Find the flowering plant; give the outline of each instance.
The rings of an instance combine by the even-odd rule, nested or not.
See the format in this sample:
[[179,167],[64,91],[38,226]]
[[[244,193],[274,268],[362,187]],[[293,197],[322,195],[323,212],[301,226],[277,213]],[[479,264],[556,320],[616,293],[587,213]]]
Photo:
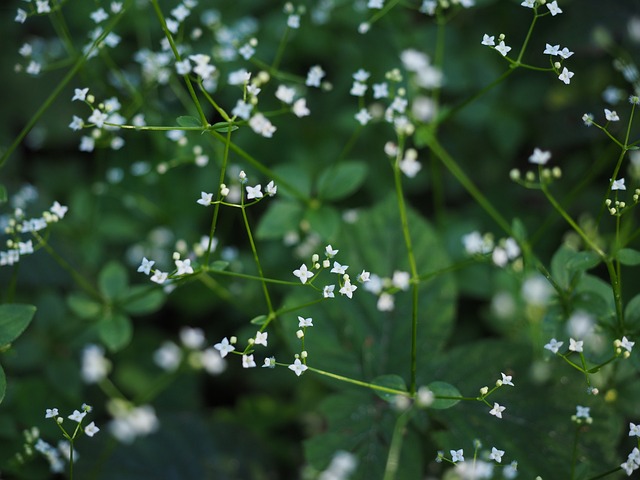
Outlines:
[[[640,16],[595,0],[571,1],[374,0],[283,3],[241,2],[213,7],[199,0],[99,1],[91,5],[73,0],[16,0],[10,18],[3,19],[11,46],[2,55],[15,66],[4,74],[15,93],[0,116],[6,123],[0,150],[0,221],[4,242],[0,247],[0,402],[0,472],[19,478],[44,477],[47,471],[84,478],[161,478],[351,479],[612,478],[635,475],[640,467],[640,431],[637,407],[640,298],[632,276],[640,261],[635,212],[640,196],[636,109],[640,102],[640,75],[632,59],[640,43]],[[55,434],[63,438],[56,448],[47,441]]]

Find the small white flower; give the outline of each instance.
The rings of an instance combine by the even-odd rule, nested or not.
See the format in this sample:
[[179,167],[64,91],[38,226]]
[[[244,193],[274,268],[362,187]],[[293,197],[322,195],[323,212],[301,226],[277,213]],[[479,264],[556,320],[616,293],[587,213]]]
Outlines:
[[546,349],[551,351],[552,353],[557,354],[559,350],[562,346],[564,342],[557,341],[555,338],[552,338],[549,343],[548,343],[543,347]]
[[564,67],[562,72],[559,76],[558,78],[566,84],[570,84],[570,79],[574,76],[574,72],[569,71],[566,67]]
[[294,372],[297,376],[299,376],[303,373],[309,368],[299,360],[301,359],[295,359],[294,363],[288,366],[288,368]]
[[620,346],[625,349],[629,352],[631,352],[633,347],[635,344],[635,342],[632,342],[628,340],[626,336],[623,336],[623,337],[620,342]]
[[541,165],[545,165],[551,157],[551,152],[547,151],[543,151],[536,147],[533,153],[529,158],[529,162],[535,164]]
[[252,368],[256,367],[256,364],[254,360],[253,355],[243,355],[242,360],[242,364],[243,368]]
[[504,41],[501,41],[498,46],[495,47],[495,51],[496,50],[502,55],[506,57],[506,56],[508,53],[512,48],[504,43]]
[[502,457],[504,455],[505,451],[492,447],[492,450],[490,454],[489,458],[496,461],[497,463],[501,463]]
[[91,437],[92,437],[101,430],[96,426],[94,422],[92,421],[91,423],[86,426],[84,430],[85,434]]
[[251,200],[252,199],[258,199],[263,198],[263,194],[261,191],[261,185],[259,184],[253,187],[249,186],[246,186],[247,199]]
[[342,275],[346,273],[346,270],[350,267],[347,265],[342,265],[338,262],[334,261],[333,267],[330,272],[331,273],[336,273]]
[[168,277],[168,273],[164,272],[161,271],[156,269],[153,274],[150,278],[151,281],[156,283],[158,284],[162,284],[166,281]]
[[201,198],[196,202],[199,204],[204,206],[208,206],[211,204],[213,197],[213,193],[211,193],[201,192]]
[[552,16],[556,16],[558,14],[562,13],[563,11],[559,8],[556,0],[552,1],[554,2],[548,3],[546,4],[547,8],[548,8]]
[[543,54],[548,54],[554,56],[559,55],[560,47],[560,45],[551,45],[547,43],[544,52],[543,50]]
[[277,187],[274,182],[273,180],[266,185],[265,189],[265,193],[272,197],[277,193]]
[[355,119],[363,126],[367,124],[372,118],[371,114],[370,114],[366,108],[363,108],[357,112],[355,116]]
[[137,272],[140,272],[146,274],[144,275],[149,275],[151,269],[155,263],[155,261],[151,260],[149,260],[145,257],[144,256],[140,265],[137,270]]
[[339,293],[346,296],[351,299],[353,295],[353,293],[358,287],[354,285],[352,285],[350,281],[346,280],[342,288],[340,288]]
[[570,339],[569,351],[579,352],[583,352],[583,341],[576,341],[575,339],[571,338]]
[[333,298],[335,297],[334,293],[335,285],[326,285],[323,290],[323,297],[326,298]]
[[303,316],[298,316],[299,326],[299,328],[308,327],[312,327],[313,325],[312,321],[313,319],[311,317],[307,318],[301,317]]
[[464,456],[463,449],[458,449],[460,450],[450,450],[451,457],[452,462],[463,462],[464,460]]
[[489,36],[488,34],[484,34],[483,37],[481,44],[483,45],[490,46],[495,46],[495,36]]
[[496,416],[498,418],[502,418],[502,412],[507,408],[496,403],[494,401],[494,405],[490,412],[488,412],[492,415]]
[[309,271],[306,266],[305,264],[302,264],[300,268],[293,271],[294,276],[295,276],[299,278],[302,284],[305,284],[307,280],[311,278],[314,274],[314,273]]
[[608,109],[605,108],[604,111],[606,120],[609,121],[615,122],[620,120],[620,119],[616,111],[612,111]]
[[261,345],[267,346],[268,340],[268,332],[262,332],[258,331],[256,334],[254,344],[256,345],[260,344]]
[[626,190],[625,182],[625,178],[622,178],[617,180],[613,180],[611,187],[611,190]]
[[235,346],[231,345],[227,337],[224,337],[222,341],[214,345],[214,348],[220,352],[220,356],[223,358],[229,353],[235,351]]

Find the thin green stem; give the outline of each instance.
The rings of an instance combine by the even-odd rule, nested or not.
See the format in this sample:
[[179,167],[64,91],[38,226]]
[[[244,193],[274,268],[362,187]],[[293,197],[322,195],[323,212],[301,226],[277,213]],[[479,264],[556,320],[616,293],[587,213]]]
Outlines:
[[603,478],[604,478],[617,472],[623,469],[621,467],[617,467],[608,471],[590,478],[587,480],[597,480]]
[[267,282],[264,280],[264,276],[254,240],[246,212],[246,207],[241,209],[244,224],[249,241],[252,252],[258,271],[261,281],[263,291],[267,305],[268,311],[271,316],[274,312],[273,306],[267,286]]
[[417,339],[418,317],[418,299],[419,277],[410,232],[406,206],[402,184],[402,175],[399,164],[403,156],[403,146],[404,140],[401,136],[399,139],[398,151],[393,169],[396,195],[405,245],[407,252],[407,256],[411,273],[412,289],[412,314],[411,323],[412,327],[410,371],[410,393],[414,394],[416,390],[417,362]]
[[[173,39],[171,32],[168,30],[164,16],[160,8],[157,0],[151,0],[155,12],[159,20],[164,33],[169,43],[175,58],[179,61],[182,59]],[[191,97],[200,117],[201,122],[204,127],[208,126],[208,121],[197,96],[188,74],[184,74],[183,78]]]
[[205,264],[209,265],[213,241],[217,224],[217,221],[220,209],[220,202],[222,198],[221,190],[220,186],[224,183],[224,179],[226,174],[226,169],[228,164],[229,152],[231,141],[231,129],[230,127],[225,138],[223,159],[219,179],[218,187],[216,196],[218,200],[214,206],[214,210],[211,223],[208,244],[207,251],[205,257]]
[[39,244],[63,269],[69,273],[79,287],[83,289],[86,293],[98,301],[103,302],[104,299],[101,293],[86,279],[51,247],[48,244],[45,239],[36,232],[32,232],[32,234]]
[[528,31],[517,58],[516,63],[519,65],[525,52],[529,42],[535,25],[538,18],[537,12],[536,12],[531,23]]
[[394,428],[387,458],[383,480],[395,480],[400,462],[400,457],[403,441],[405,434],[405,430],[414,410],[410,407],[397,418]]
[[471,195],[476,201],[505,232],[510,236],[514,236],[511,227],[507,221],[496,209],[465,173],[457,163],[446,151],[439,143],[435,137],[431,136],[427,140],[427,145],[442,162],[458,181]]
[[274,70],[278,70],[279,65],[284,53],[287,44],[288,36],[290,32],[290,27],[287,25],[280,40],[276,54],[272,63],[269,70],[273,71]]
[[570,472],[570,480],[574,480],[575,476],[575,469],[577,461],[577,456],[579,433],[579,425],[576,429],[574,437],[572,453],[571,467]]
[[404,396],[411,398],[413,396],[408,392],[387,387],[357,380],[337,374],[325,371],[312,367],[308,367],[308,370],[318,374],[332,378],[340,381],[383,392],[388,393]]

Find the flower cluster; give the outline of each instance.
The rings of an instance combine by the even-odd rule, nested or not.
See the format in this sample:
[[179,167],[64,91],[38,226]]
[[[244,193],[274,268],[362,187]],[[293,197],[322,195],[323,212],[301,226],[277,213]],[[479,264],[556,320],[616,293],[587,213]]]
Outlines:
[[[542,54],[550,55],[551,69],[557,74],[559,80],[568,85],[575,73],[570,71],[563,65],[563,61],[572,56],[574,52],[570,51],[567,47],[561,49],[559,45],[552,45],[547,43]],[[563,13],[562,9],[558,6],[557,1],[549,2],[538,0],[524,0],[520,5],[524,7],[533,9],[535,17],[542,16],[538,12],[538,8],[543,5],[549,10],[545,13],[554,16]],[[500,53],[503,57],[507,57],[512,48],[505,44],[505,35],[501,33],[498,37],[498,44],[496,45],[495,36],[484,34],[481,44],[492,48]],[[552,57],[559,57],[560,61],[554,61]],[[510,63],[515,63],[514,61],[509,59]]]
[[179,331],[180,345],[170,341],[166,341],[154,352],[153,357],[154,363],[164,370],[170,372],[178,370],[184,359],[187,366],[196,370],[204,369],[208,374],[215,375],[222,373],[226,368],[226,362],[223,358],[222,351],[213,347],[206,347],[207,343],[203,330],[199,328],[188,327],[184,327]]
[[[636,446],[629,454],[626,461],[619,466],[626,472],[627,476],[631,476],[634,471],[640,468],[640,450]],[[633,437],[640,437],[640,426],[630,422],[629,427],[629,432],[628,436]]]
[[532,171],[527,171],[523,176],[520,170],[515,168],[510,171],[510,179],[515,182],[527,188],[540,188],[540,182],[546,185],[551,183],[553,180],[561,178],[562,174],[562,170],[558,167],[548,168],[544,167],[551,158],[551,151],[544,151],[535,146],[533,153],[529,156],[528,160],[530,164],[538,165],[539,182],[536,182],[536,173]]
[[[307,284],[312,285],[313,280],[310,280],[315,274],[312,270],[322,271],[330,268],[330,273],[334,273],[338,275],[338,279],[339,293],[351,299],[358,286],[352,283],[350,275],[346,272],[349,267],[348,265],[343,265],[334,260],[332,265],[331,261],[339,250],[335,249],[330,245],[326,245],[324,254],[325,256],[321,264],[319,254],[312,254],[312,264],[311,271],[304,262],[300,267],[292,272],[294,276],[298,278],[302,284]],[[324,298],[335,298],[335,284],[329,284],[322,287],[322,294]],[[357,276],[357,281],[364,284],[370,281],[370,273],[364,270]]]
[[369,281],[363,288],[378,297],[377,304],[378,311],[393,311],[395,307],[395,299],[394,294],[400,291],[407,291],[411,283],[411,277],[409,272],[398,270],[395,270],[391,277],[381,277],[375,274],[370,275]]
[[474,256],[487,256],[490,252],[492,261],[496,266],[503,267],[507,266],[509,262],[514,262],[514,268],[521,269],[521,261],[520,257],[521,251],[516,241],[510,237],[501,240],[496,244],[492,235],[488,233],[483,235],[477,231],[473,231],[463,236],[462,241],[464,245],[465,252],[469,255]]
[[151,405],[142,405],[136,406],[129,402],[121,399],[112,399],[107,403],[107,408],[113,419],[108,426],[109,432],[119,441],[126,444],[131,444],[136,438],[146,436],[151,434],[158,430],[160,424],[154,409]]
[[33,254],[35,250],[32,239],[24,239],[21,235],[30,234],[35,235],[39,238],[38,232],[44,230],[51,224],[57,222],[65,216],[68,210],[67,206],[62,205],[56,200],[49,210],[45,211],[38,217],[26,218],[23,208],[17,207],[13,210],[12,215],[2,218],[2,223],[4,226],[4,233],[11,237],[6,243],[8,249],[0,252],[0,266],[10,266],[19,262],[21,257],[26,255]]

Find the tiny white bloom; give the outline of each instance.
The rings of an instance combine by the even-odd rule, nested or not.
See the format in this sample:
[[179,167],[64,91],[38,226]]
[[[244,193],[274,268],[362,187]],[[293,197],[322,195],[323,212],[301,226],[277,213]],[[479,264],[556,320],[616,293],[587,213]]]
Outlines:
[[569,351],[579,352],[583,352],[583,341],[576,341],[575,339],[571,338],[570,339]]
[[235,346],[231,345],[227,337],[224,337],[222,341],[214,345],[214,348],[220,352],[220,356],[223,358],[229,353],[235,351]]
[[564,67],[562,72],[559,76],[558,78],[566,84],[570,84],[570,79],[574,76],[574,72],[569,71],[566,67]]
[[504,41],[501,41],[498,46],[495,47],[495,51],[496,50],[501,54],[506,57],[506,56],[508,53],[512,48],[504,43]]
[[529,162],[535,164],[541,165],[545,165],[551,157],[551,152],[547,151],[543,151],[536,147],[533,153],[529,158]]
[[196,202],[199,204],[204,206],[208,206],[211,204],[213,197],[213,193],[211,193],[201,192],[201,198]]
[[557,2],[556,0],[552,1],[554,2],[548,3],[546,5],[550,12],[552,16],[554,16],[563,12],[558,6]]
[[614,122],[620,120],[620,119],[616,111],[612,111],[608,109],[605,108],[604,111],[606,120]]
[[497,463],[501,463],[502,457],[504,455],[505,451],[492,447],[492,450],[490,454],[489,458],[496,461]]
[[490,414],[495,416],[498,418],[502,418],[502,412],[507,408],[496,403],[494,401],[494,407],[490,410]]
[[622,179],[613,180],[611,187],[611,190],[626,190],[625,182],[625,178],[620,178]]
[[489,36],[488,34],[484,34],[483,37],[481,44],[483,45],[490,46],[495,46],[495,36]]
[[299,360],[301,359],[295,359],[294,363],[288,366],[288,368],[294,372],[297,376],[299,376],[303,373],[309,368]]
[[302,264],[300,268],[293,271],[294,276],[298,277],[300,279],[301,283],[305,284],[308,279],[312,277],[315,273],[308,271],[308,270],[305,264]]

